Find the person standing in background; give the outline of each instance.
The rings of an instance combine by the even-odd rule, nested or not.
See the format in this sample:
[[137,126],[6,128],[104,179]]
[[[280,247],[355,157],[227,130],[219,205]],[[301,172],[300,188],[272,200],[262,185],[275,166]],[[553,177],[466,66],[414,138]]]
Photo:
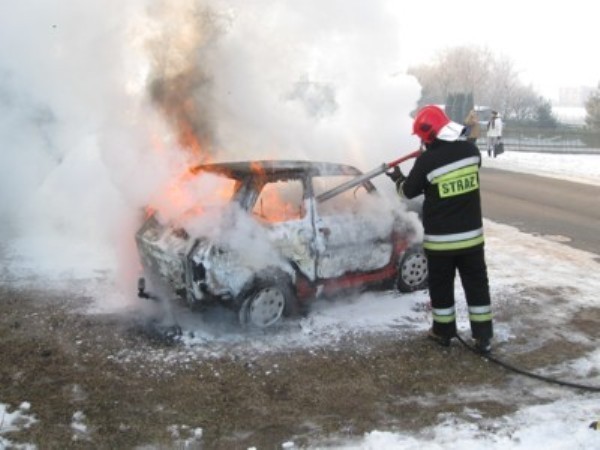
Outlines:
[[480,135],[480,126],[477,113],[475,110],[471,110],[465,119],[464,123],[467,129],[466,137],[467,135],[467,141],[471,142],[475,144]]
[[487,125],[487,146],[488,156],[496,158],[496,146],[501,142],[503,125],[502,120],[500,116],[497,111],[492,111],[492,115]]

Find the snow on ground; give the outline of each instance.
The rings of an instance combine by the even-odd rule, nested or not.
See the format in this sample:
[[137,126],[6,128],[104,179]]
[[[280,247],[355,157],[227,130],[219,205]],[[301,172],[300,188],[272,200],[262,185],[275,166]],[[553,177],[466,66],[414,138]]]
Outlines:
[[[496,449],[505,448],[524,449],[546,447],[554,449],[585,449],[600,448],[600,433],[589,428],[590,422],[600,419],[600,402],[597,394],[581,395],[561,391],[560,395],[541,396],[543,404],[525,407],[514,414],[493,420],[483,420],[476,410],[469,412],[467,420],[451,415],[441,417],[438,425],[419,434],[373,430],[361,440],[337,444],[339,449]],[[429,324],[426,293],[420,292],[401,296],[388,292],[364,294],[356,298],[338,300],[333,302],[317,301],[308,317],[276,337],[260,335],[251,340],[232,329],[214,326],[205,318],[182,317],[186,345],[182,358],[204,358],[221,355],[225,351],[249,355],[289,348],[309,348],[313,346],[333,346],[351,333],[395,331],[400,335],[425,331]],[[538,288],[569,289],[575,294],[568,303],[553,305],[552,314],[545,314],[540,306],[539,314],[545,323],[566,324],[575,312],[586,306],[597,306],[597,294],[600,290],[600,277],[589,277],[600,270],[597,255],[572,248],[559,242],[556,236],[531,236],[509,226],[485,220],[486,249],[494,309],[499,312],[519,301],[536,302],[532,293]],[[10,268],[3,275],[13,282],[31,283],[37,280],[53,280],[57,287],[65,287],[60,281],[67,275],[83,293],[102,296],[102,303],[115,305],[126,301],[128,307],[135,307],[137,303],[105,280],[111,278],[111,252],[89,253],[89,247],[70,245],[64,253],[72,253],[72,261],[81,261],[85,251],[85,266],[51,265],[27,257],[32,241],[14,241]],[[483,166],[532,173],[600,185],[600,155],[569,155],[517,153],[508,151],[497,159],[484,158]],[[600,351],[594,351],[584,357],[547,369],[555,376],[599,386]],[[0,449],[10,447],[9,442],[1,436],[16,427],[28,427],[35,422],[35,405],[27,405],[9,413],[6,405],[0,404]],[[508,344],[518,331],[512,324],[496,322],[495,345]],[[460,330],[464,335],[468,330],[464,297],[457,282],[457,302]],[[126,352],[114,358],[128,359],[140,357],[162,359],[176,357],[167,349],[151,355],[137,355]],[[79,439],[85,439],[85,416],[73,416],[73,431]],[[579,342],[589,343],[589,338],[583,334],[569,337]],[[539,340],[544,338],[544,330],[540,330]]]
[[17,409],[12,410],[0,402],[0,449],[16,448],[23,449],[32,449],[33,447],[26,444],[19,445],[15,447],[11,447],[12,443],[3,437],[4,434],[28,428],[34,424],[37,420],[30,414],[31,404],[28,402],[22,402]]
[[[530,449],[535,448],[566,449],[600,449],[600,432],[589,428],[590,423],[600,419],[600,402],[597,394],[590,394],[588,398],[567,396],[539,405],[526,407],[514,414],[491,421],[481,421],[475,410],[472,421],[461,420],[451,415],[442,418],[437,426],[418,435],[403,433],[374,431],[365,435],[363,439],[328,448],[373,450],[378,449]],[[554,311],[551,318],[544,316],[541,320],[568,320],[572,312],[583,306],[597,305],[600,279],[589,275],[600,271],[600,264],[594,260],[598,255],[577,250],[556,242],[556,237],[537,237],[522,233],[512,227],[485,221],[486,237],[486,253],[495,308],[509,307],[516,299],[510,295],[519,291],[519,286],[538,286],[572,288],[578,293],[571,302]],[[507,152],[495,159],[484,157],[483,166],[552,177],[589,184],[600,185],[600,155],[580,155]],[[593,351],[586,357],[567,363],[568,369],[561,373],[586,378],[600,369],[600,351]],[[511,339],[510,325],[496,324],[496,342]],[[600,382],[597,375],[586,380],[587,384],[599,386]],[[457,305],[464,305],[464,300],[457,298]]]
[[543,448],[556,450],[561,449],[600,449],[600,439],[599,432],[589,428],[589,418],[597,416],[599,411],[598,401],[594,398],[592,399],[561,400],[548,405],[538,405],[524,408],[512,415],[500,419],[484,420],[474,410],[469,421],[457,419],[451,414],[441,418],[440,424],[433,429],[416,435],[376,431],[367,434],[362,441],[329,447],[330,449],[361,450],[393,449],[398,450],[472,450],[479,449],[494,450],[515,449],[526,450]]
[[579,155],[569,154],[559,154],[524,152],[506,150],[506,152],[496,158],[490,158],[486,155],[483,156],[483,166],[488,167],[552,177],[582,183],[596,185],[600,185],[600,154]]

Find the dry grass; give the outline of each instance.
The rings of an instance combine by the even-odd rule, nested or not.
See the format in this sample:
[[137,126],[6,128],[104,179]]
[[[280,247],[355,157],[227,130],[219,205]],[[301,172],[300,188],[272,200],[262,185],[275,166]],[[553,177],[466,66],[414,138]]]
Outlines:
[[[43,292],[4,289],[0,293],[0,401],[14,407],[27,400],[38,422],[30,428],[4,436],[15,442],[35,443],[40,449],[108,448],[121,449],[149,446],[157,448],[245,449],[252,446],[262,449],[281,448],[281,443],[291,439],[298,445],[309,445],[311,439],[332,436],[356,437],[374,429],[419,431],[438,422],[439,414],[451,412],[461,414],[466,407],[476,408],[486,417],[498,417],[518,407],[505,399],[482,396],[463,398],[457,393],[465,390],[484,391],[489,386],[507,390],[514,377],[456,344],[448,349],[441,349],[419,336],[403,340],[390,336],[353,336],[335,348],[259,354],[252,358],[224,354],[217,358],[187,358],[181,348],[148,339],[132,318],[120,316],[94,316],[78,313],[73,305],[83,303],[85,299],[52,297]],[[554,344],[534,353],[518,355],[516,361],[534,368],[580,354],[583,349],[573,344]],[[77,434],[70,425],[77,410],[84,413],[88,434]],[[195,428],[203,428],[202,439],[183,444]],[[586,313],[582,318],[582,327],[597,334]],[[172,425],[180,425],[178,438]],[[595,310],[595,324],[600,313]]]

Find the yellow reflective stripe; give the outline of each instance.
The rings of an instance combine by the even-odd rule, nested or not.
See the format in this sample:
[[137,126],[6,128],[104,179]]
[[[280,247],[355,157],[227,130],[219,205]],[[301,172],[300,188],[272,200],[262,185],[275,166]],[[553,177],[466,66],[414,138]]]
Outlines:
[[425,241],[423,244],[423,248],[430,250],[454,250],[468,248],[476,246],[482,244],[484,241],[484,236],[482,235],[475,238],[470,239],[461,241],[449,242],[435,242]]
[[492,319],[492,305],[483,305],[481,306],[469,306],[469,319],[473,322],[490,322]]
[[432,184],[437,184],[441,182],[460,177],[472,174],[478,172],[478,165],[470,165],[472,166],[465,167],[445,174],[440,176],[433,179]]
[[491,305],[484,305],[480,306],[468,306],[469,315],[469,319],[473,322],[482,322],[491,321],[492,319]]
[[477,229],[460,233],[442,234],[443,235],[425,234],[424,237],[424,241],[437,242],[454,242],[461,241],[478,237],[483,235],[483,227]]
[[492,313],[490,312],[491,313],[481,314],[469,314],[469,317],[470,321],[475,322],[482,322],[491,321],[492,319]]
[[450,323],[454,321],[455,321],[455,314],[454,314],[447,316],[440,316],[433,314],[433,319],[435,322],[442,323]]
[[456,316],[454,306],[449,308],[439,309],[434,308],[432,311],[433,321],[440,323],[449,323],[455,321]]

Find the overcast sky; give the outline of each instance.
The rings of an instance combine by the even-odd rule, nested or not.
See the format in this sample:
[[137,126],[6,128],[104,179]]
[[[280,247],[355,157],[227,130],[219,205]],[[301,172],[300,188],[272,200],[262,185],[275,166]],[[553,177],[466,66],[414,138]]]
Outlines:
[[591,4],[582,0],[574,0],[567,2],[548,2],[540,4],[516,0],[506,0],[498,2],[478,2],[470,0],[459,0],[451,1],[431,0],[427,2],[390,2],[390,8],[400,19],[399,33],[403,60],[408,64],[429,62],[438,50],[459,45],[469,45],[486,46],[495,53],[507,55],[515,64],[515,68],[521,73],[524,82],[531,83],[546,97],[556,96],[558,88],[584,85],[596,87],[600,79],[600,59],[589,56],[595,53],[595,44],[597,40],[597,15],[591,11]]

